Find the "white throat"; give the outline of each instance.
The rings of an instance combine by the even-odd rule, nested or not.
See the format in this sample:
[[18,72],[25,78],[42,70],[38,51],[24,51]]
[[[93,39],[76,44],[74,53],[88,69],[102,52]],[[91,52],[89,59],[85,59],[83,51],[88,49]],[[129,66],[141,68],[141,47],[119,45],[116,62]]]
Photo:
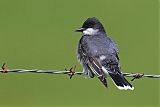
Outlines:
[[98,29],[88,28],[82,32],[84,33],[82,34],[87,35],[94,35],[98,33],[96,32],[100,31]]

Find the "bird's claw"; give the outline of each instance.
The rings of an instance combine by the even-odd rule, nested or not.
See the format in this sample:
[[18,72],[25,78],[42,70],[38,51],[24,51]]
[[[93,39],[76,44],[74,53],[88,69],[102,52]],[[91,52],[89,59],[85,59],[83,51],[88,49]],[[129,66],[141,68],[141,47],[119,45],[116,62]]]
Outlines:
[[64,69],[69,72],[66,73],[69,75],[70,79],[74,76],[72,75],[75,75],[76,64],[75,66],[70,68],[68,71],[68,69]]
[[134,81],[133,80],[142,78],[144,75],[144,74],[137,73],[132,77],[134,78],[130,81]]

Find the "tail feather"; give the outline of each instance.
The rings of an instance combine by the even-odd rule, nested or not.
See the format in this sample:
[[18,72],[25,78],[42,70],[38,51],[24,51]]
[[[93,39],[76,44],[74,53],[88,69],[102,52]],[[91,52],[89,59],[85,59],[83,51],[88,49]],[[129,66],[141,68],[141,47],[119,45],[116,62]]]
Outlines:
[[122,75],[118,74],[109,73],[109,74],[114,82],[118,89],[123,90],[128,90],[126,89],[134,90],[134,88]]
[[109,87],[107,86],[107,82],[104,76],[102,75],[103,76],[99,76],[98,79],[103,83],[105,87]]

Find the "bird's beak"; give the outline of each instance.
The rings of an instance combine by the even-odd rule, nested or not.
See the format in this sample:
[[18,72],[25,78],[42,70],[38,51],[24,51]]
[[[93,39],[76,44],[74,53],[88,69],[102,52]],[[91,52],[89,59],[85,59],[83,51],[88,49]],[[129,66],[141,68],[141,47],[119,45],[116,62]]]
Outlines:
[[78,32],[81,32],[85,30],[85,28],[80,28],[74,31]]

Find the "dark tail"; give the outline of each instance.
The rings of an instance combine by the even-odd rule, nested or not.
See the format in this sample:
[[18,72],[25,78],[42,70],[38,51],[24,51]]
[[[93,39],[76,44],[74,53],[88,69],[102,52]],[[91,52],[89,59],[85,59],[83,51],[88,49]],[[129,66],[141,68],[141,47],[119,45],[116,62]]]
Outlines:
[[131,90],[134,90],[134,87],[125,79],[123,75],[119,74],[117,74],[109,73],[109,74],[114,82],[118,89],[123,90],[129,90],[127,89]]
[[103,83],[106,88],[107,86],[107,82],[104,76],[102,75],[97,78]]

